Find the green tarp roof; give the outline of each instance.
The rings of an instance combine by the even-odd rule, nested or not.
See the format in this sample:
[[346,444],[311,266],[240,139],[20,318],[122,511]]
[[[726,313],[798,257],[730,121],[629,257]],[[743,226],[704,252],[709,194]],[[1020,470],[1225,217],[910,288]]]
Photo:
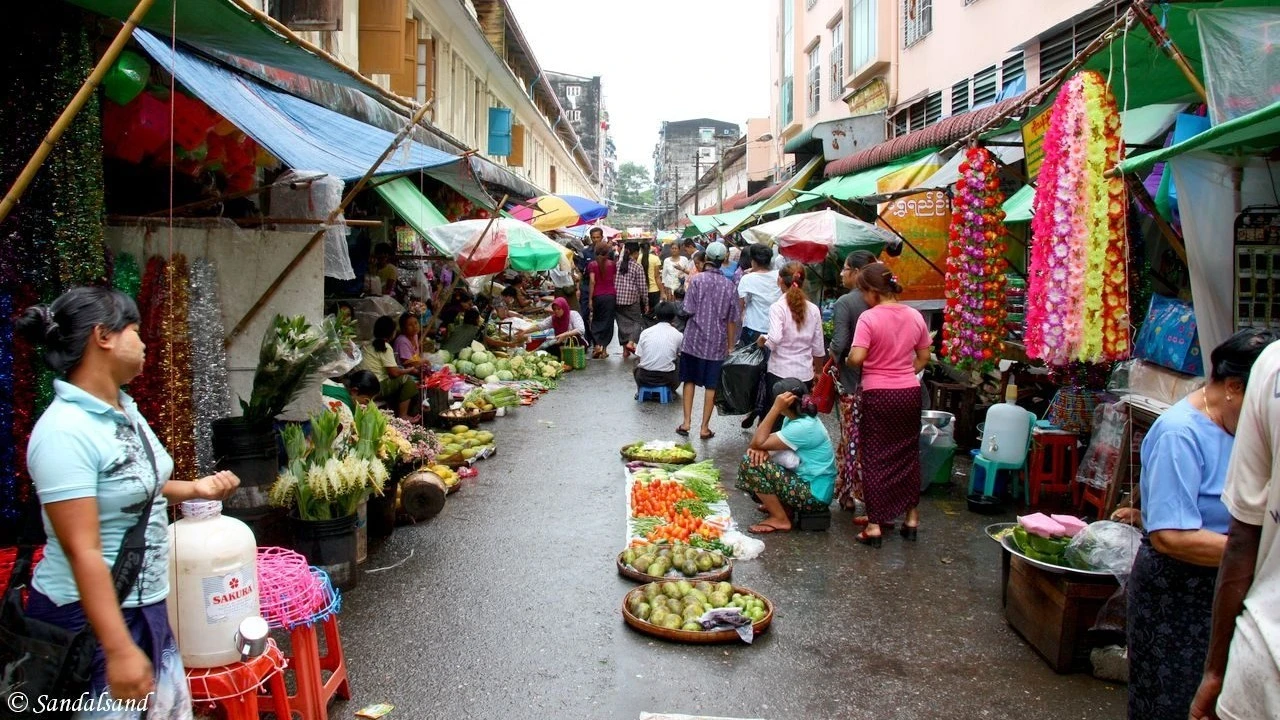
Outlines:
[[418,189],[409,179],[402,177],[389,182],[378,184],[375,188],[376,192],[426,241],[442,254],[449,255],[448,250],[435,244],[425,230],[448,224],[448,220]]
[[[1127,33],[1119,37],[1087,61],[1082,67],[1100,72],[1110,79],[1110,84],[1120,108],[1141,106],[1178,101],[1193,102],[1201,100],[1176,64],[1166,56],[1143,26],[1135,21]],[[1197,10],[1275,6],[1274,2],[1262,0],[1223,0],[1219,2],[1150,3],[1150,11],[1164,27],[1171,40],[1181,51],[1198,78],[1204,81],[1203,58],[1198,29],[1194,23]],[[1124,73],[1127,67],[1128,76],[1127,99]]]
[[1001,208],[1005,213],[1005,224],[1011,224],[1031,222],[1033,216],[1033,202],[1036,189],[1030,185],[1025,185],[1012,195],[1008,197]]
[[854,201],[878,194],[878,180],[884,176],[908,166],[920,158],[920,153],[890,163],[853,174],[834,177],[805,193],[831,198],[842,201]]
[[1227,154],[1247,155],[1270,150],[1280,145],[1280,101],[1267,107],[1212,127],[1175,145],[1129,158],[1119,165],[1121,172],[1127,173],[1145,170],[1157,163],[1190,151],[1206,151]]
[[[308,51],[259,21],[232,0],[155,0],[140,26],[166,37],[176,33],[178,41],[203,49],[232,55],[279,69],[363,90],[368,86],[345,73],[330,61]],[[85,9],[123,21],[127,19],[138,4],[137,0],[66,0]]]

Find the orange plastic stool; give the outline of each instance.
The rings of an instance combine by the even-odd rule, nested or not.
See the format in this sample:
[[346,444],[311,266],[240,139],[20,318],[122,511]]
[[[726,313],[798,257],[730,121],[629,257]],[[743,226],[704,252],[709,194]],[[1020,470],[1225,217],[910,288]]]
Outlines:
[[[301,715],[303,720],[328,720],[328,706],[336,696],[346,700],[351,698],[348,674],[339,634],[336,614],[329,614],[325,619],[296,627],[290,631],[291,654],[289,658],[296,684],[296,694],[288,697],[289,707]],[[324,637],[325,653],[321,656],[320,639],[321,631]]]
[[[213,668],[190,668],[185,671],[193,703],[222,707],[227,720],[259,720],[259,698],[270,703],[270,711],[280,720],[290,720],[290,710],[287,691],[282,670],[285,664],[284,654],[272,640],[268,640],[267,650],[261,655],[244,662]],[[260,688],[265,688],[267,692],[260,695]]]
[[1072,494],[1074,480],[1079,462],[1077,450],[1078,440],[1075,434],[1056,431],[1037,430],[1033,432],[1031,453],[1028,462],[1027,483],[1027,497],[1028,507],[1033,508],[1039,504],[1041,493]]

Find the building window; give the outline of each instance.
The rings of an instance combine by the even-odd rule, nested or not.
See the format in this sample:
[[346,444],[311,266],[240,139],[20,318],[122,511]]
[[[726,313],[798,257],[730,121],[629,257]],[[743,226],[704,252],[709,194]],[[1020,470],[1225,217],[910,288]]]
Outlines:
[[970,105],[970,80],[967,78],[953,85],[951,92],[951,115],[958,115],[969,111]]
[[993,65],[977,73],[973,77],[972,109],[978,109],[994,103],[997,97],[997,66]]
[[782,64],[780,102],[780,113],[781,125],[785,126],[791,123],[793,116],[793,97],[792,88],[794,73],[794,35],[793,0],[780,0],[782,7],[781,17],[782,21],[781,46]]
[[579,85],[567,85],[565,88],[566,97],[571,98],[576,98],[582,95],[582,87]]
[[925,100],[924,126],[932,125],[938,122],[942,117],[942,92],[938,91],[927,96]]
[[1000,66],[1000,84],[1001,88],[998,99],[1002,100],[1006,98],[1015,96],[1027,90],[1024,57],[1023,52],[1018,52],[1003,60]]
[[714,137],[715,129],[712,127],[699,127],[699,140],[700,144],[710,144],[714,142]]
[[567,112],[569,122],[575,123],[581,122],[582,118],[582,111],[578,109],[572,109]]
[[831,77],[830,96],[832,100],[838,100],[842,93],[844,78],[844,27],[843,20],[838,20],[830,27],[830,36],[832,48],[829,54],[831,71]]
[[820,45],[816,44],[807,52],[808,65],[807,92],[808,100],[807,107],[809,116],[813,116],[819,111],[821,99],[820,86],[821,70]]
[[919,42],[932,32],[932,0],[903,0],[903,10],[904,48],[910,47]]
[[422,104],[434,98],[435,76],[436,70],[435,47],[433,39],[421,39],[417,41],[415,76],[415,99]]
[[1076,55],[1106,30],[1122,12],[1127,11],[1127,3],[1120,3],[1071,24],[1059,32],[1042,39],[1040,45],[1040,60],[1039,83],[1044,84],[1063,68],[1067,66]]
[[875,60],[877,53],[877,10],[878,0],[852,0],[850,11],[850,59],[851,71],[855,72],[865,67]]

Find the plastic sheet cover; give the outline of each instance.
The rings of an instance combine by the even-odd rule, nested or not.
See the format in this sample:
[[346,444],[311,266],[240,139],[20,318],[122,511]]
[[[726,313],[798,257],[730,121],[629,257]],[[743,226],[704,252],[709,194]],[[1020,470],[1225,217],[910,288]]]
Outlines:
[[1194,15],[1199,31],[1210,118],[1215,125],[1267,107],[1280,99],[1276,78],[1280,78],[1280,53],[1274,49],[1276,35],[1280,30],[1280,8],[1258,8],[1201,10]]
[[[285,218],[326,218],[341,202],[344,185],[342,179],[314,171],[290,171],[283,174],[273,185],[270,192],[271,216]],[[334,224],[327,226],[324,241],[325,262],[324,269],[325,276],[343,280],[355,279],[346,237],[348,229],[343,216],[339,215]],[[315,232],[325,227],[321,224],[288,227],[292,230]]]

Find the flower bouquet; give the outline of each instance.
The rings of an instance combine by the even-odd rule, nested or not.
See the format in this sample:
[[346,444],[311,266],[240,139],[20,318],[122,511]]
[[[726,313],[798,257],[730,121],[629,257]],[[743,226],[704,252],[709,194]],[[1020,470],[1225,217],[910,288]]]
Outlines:
[[326,317],[320,325],[313,325],[303,316],[286,317],[276,314],[265,334],[261,347],[251,395],[248,401],[240,400],[244,420],[270,423],[291,402],[297,398],[322,367],[338,359],[348,344],[350,329],[333,316]]
[[422,426],[394,416],[391,412],[383,410],[388,423],[380,456],[387,459],[420,467],[432,463],[442,448],[436,435]]
[[273,506],[296,509],[297,518],[304,520],[329,520],[355,514],[359,506],[371,493],[380,495],[389,473],[383,459],[387,420],[378,408],[367,406],[354,411],[352,426],[345,426],[339,413],[329,410],[312,415],[310,437],[306,437],[300,425],[290,425],[282,432],[289,462],[269,491],[269,500]]

